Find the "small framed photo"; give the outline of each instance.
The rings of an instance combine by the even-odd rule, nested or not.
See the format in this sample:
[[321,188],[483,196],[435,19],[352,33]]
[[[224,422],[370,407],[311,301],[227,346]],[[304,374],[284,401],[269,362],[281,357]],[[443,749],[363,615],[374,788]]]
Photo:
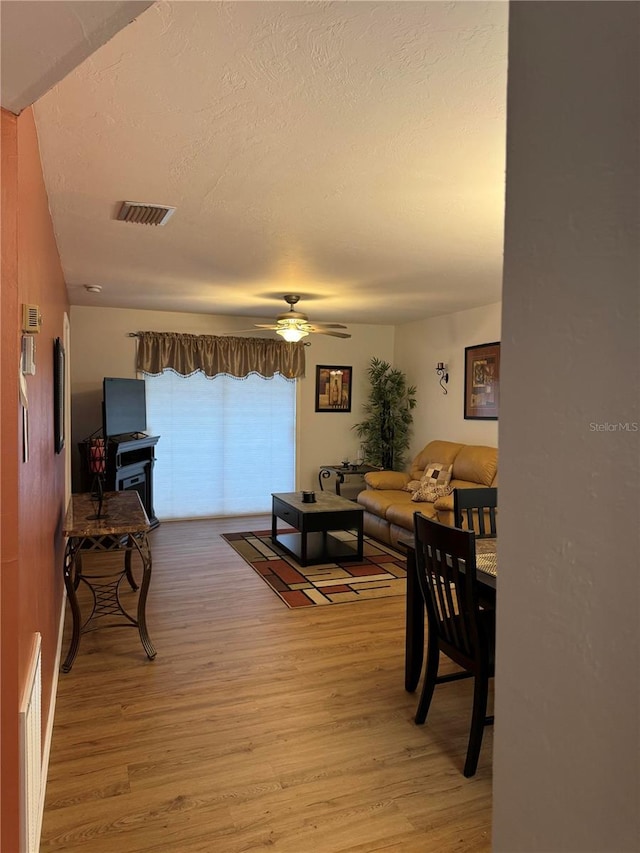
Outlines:
[[465,348],[464,419],[498,420],[499,408],[500,373],[500,342],[494,342]]
[[316,370],[316,383],[315,412],[351,412],[352,373],[352,366],[335,366],[317,365]]

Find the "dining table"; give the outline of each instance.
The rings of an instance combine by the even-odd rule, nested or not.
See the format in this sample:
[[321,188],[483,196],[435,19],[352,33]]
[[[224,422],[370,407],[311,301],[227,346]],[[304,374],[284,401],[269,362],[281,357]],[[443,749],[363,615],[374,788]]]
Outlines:
[[[421,675],[424,653],[424,638],[425,606],[418,580],[415,553],[415,541],[412,535],[408,534],[399,538],[398,542],[406,551],[406,570],[407,574],[406,591],[405,668],[405,688],[407,692],[415,692]],[[476,575],[480,600],[487,606],[495,606],[497,583],[497,538],[476,538]]]

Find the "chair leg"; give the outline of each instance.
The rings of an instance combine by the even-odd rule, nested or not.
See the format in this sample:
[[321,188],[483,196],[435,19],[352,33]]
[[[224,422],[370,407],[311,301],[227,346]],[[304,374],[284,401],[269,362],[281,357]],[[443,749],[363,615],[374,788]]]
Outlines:
[[428,640],[427,657],[423,686],[418,706],[415,717],[415,724],[423,724],[426,719],[437,681],[439,662],[439,650],[437,639],[430,636]]
[[474,677],[474,695],[472,716],[467,753],[463,772],[465,777],[472,777],[476,772],[486,719],[486,712],[488,697],[488,674],[480,673]]

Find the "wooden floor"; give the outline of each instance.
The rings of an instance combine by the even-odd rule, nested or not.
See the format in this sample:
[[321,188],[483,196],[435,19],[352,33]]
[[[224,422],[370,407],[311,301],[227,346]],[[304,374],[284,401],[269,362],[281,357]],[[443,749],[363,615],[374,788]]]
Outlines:
[[471,680],[438,686],[427,725],[418,728],[412,720],[418,698],[403,691],[404,597],[290,610],[218,535],[222,532],[269,528],[267,517],[205,521],[164,523],[151,534],[154,565],[147,611],[148,631],[159,653],[153,663],[146,659],[135,628],[104,628],[84,636],[72,672],[60,676],[40,851],[75,853],[235,853],[266,850],[290,853],[329,853],[335,851],[417,853],[490,850],[492,728],[486,730],[477,776],[468,780],[461,776],[471,711]]

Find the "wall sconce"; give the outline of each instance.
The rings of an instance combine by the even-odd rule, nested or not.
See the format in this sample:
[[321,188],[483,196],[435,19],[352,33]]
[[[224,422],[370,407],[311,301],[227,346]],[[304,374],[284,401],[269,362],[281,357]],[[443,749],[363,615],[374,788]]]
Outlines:
[[448,392],[446,386],[449,380],[449,375],[447,371],[447,365],[439,361],[436,368],[436,371],[439,377],[439,383],[445,396]]

